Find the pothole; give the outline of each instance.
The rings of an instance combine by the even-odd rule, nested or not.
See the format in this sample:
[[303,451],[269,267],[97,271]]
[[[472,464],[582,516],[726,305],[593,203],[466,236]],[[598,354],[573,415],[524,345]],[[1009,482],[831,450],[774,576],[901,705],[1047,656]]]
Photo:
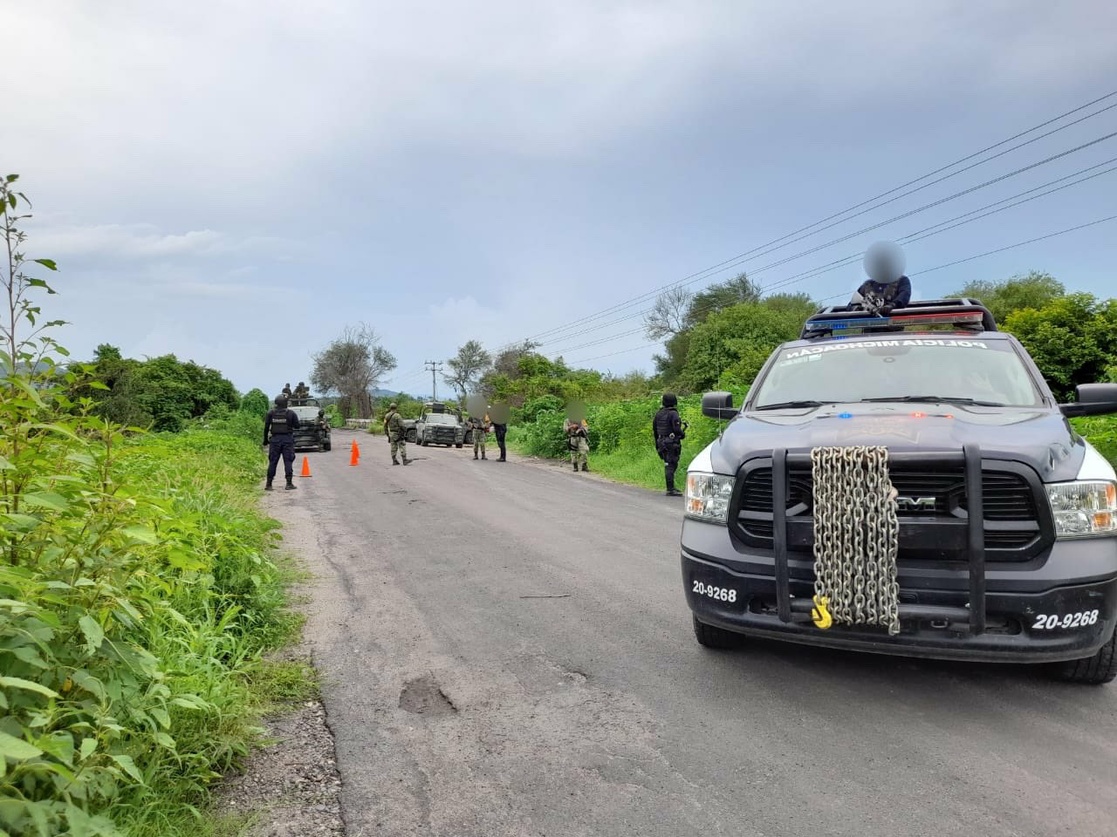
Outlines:
[[435,715],[453,714],[457,712],[457,708],[442,691],[433,677],[428,676],[408,681],[400,693],[399,707],[414,714]]

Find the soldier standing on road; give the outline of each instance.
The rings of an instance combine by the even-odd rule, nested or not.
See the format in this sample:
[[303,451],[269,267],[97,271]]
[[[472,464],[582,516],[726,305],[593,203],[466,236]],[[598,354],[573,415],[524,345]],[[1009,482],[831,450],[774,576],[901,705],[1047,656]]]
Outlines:
[[279,458],[283,457],[286,480],[286,490],[296,490],[293,480],[293,464],[295,456],[293,431],[299,428],[299,420],[297,414],[288,408],[288,399],[282,394],[275,398],[275,408],[269,411],[265,418],[263,446],[269,446],[269,462],[265,490],[273,491],[273,481],[277,471]]
[[564,430],[568,439],[568,446],[571,451],[573,470],[578,473],[580,464],[582,472],[588,472],[588,454],[589,450],[588,439],[588,424],[584,419],[578,421],[567,417],[564,423]]
[[392,402],[384,419],[384,428],[390,442],[391,457],[393,466],[401,464],[397,458],[397,452],[402,458],[404,465],[410,465],[412,460],[408,459],[406,455],[406,432],[396,403]]
[[489,420],[487,415],[483,418],[470,417],[470,425],[473,431],[472,435],[474,448],[474,459],[478,460],[478,452],[480,452],[480,459],[484,460],[487,459],[485,446],[486,440],[486,436],[489,430]]
[[662,406],[653,419],[653,432],[657,453],[665,464],[666,496],[681,496],[681,492],[676,489],[674,480],[681,453],[682,441],[685,437],[685,431],[677,409],[677,397],[671,393],[665,393],[662,398]]

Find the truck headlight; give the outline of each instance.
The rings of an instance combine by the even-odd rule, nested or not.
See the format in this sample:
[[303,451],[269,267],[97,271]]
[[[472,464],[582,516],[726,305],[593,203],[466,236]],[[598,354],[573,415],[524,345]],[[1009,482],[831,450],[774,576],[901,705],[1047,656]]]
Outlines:
[[1046,486],[1047,495],[1053,512],[1057,537],[1066,538],[1112,534],[1117,532],[1117,484],[1111,481],[1076,481],[1065,483],[1050,484]]
[[687,475],[685,498],[685,515],[694,519],[724,524],[727,520],[730,499],[734,485],[734,477],[702,472],[692,472]]

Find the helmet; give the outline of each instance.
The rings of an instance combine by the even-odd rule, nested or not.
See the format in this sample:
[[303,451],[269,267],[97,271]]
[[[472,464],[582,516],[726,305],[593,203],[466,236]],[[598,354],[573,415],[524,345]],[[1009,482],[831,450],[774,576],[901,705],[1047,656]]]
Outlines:
[[275,397],[274,403],[278,407],[286,407],[288,403],[288,400],[286,396],[282,394]]
[[397,403],[392,401],[389,405],[389,409],[397,409],[398,407]]
[[665,407],[677,407],[677,398],[675,394],[671,393],[665,393],[662,398],[662,405]]
[[870,246],[864,254],[863,265],[866,275],[875,282],[886,284],[896,283],[904,273],[906,261],[902,248],[894,242],[888,241],[879,241]]

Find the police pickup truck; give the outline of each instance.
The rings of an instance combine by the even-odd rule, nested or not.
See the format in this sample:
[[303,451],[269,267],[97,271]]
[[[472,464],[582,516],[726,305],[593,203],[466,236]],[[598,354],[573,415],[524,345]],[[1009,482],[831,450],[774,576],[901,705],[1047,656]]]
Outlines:
[[885,316],[847,306],[824,308],[806,321],[799,340],[778,346],[759,372],[740,410],[727,392],[706,393],[703,414],[730,422],[688,467],[681,541],[682,575],[698,643],[728,649],[746,635],[877,653],[947,659],[1045,664],[1062,679],[1089,684],[1109,683],[1117,674],[1117,479],[1112,466],[1070,426],[1067,417],[1117,413],[1117,384],[1080,384],[1074,403],[1059,404],[1026,350],[1012,335],[999,331],[989,310],[971,299],[911,303]]

